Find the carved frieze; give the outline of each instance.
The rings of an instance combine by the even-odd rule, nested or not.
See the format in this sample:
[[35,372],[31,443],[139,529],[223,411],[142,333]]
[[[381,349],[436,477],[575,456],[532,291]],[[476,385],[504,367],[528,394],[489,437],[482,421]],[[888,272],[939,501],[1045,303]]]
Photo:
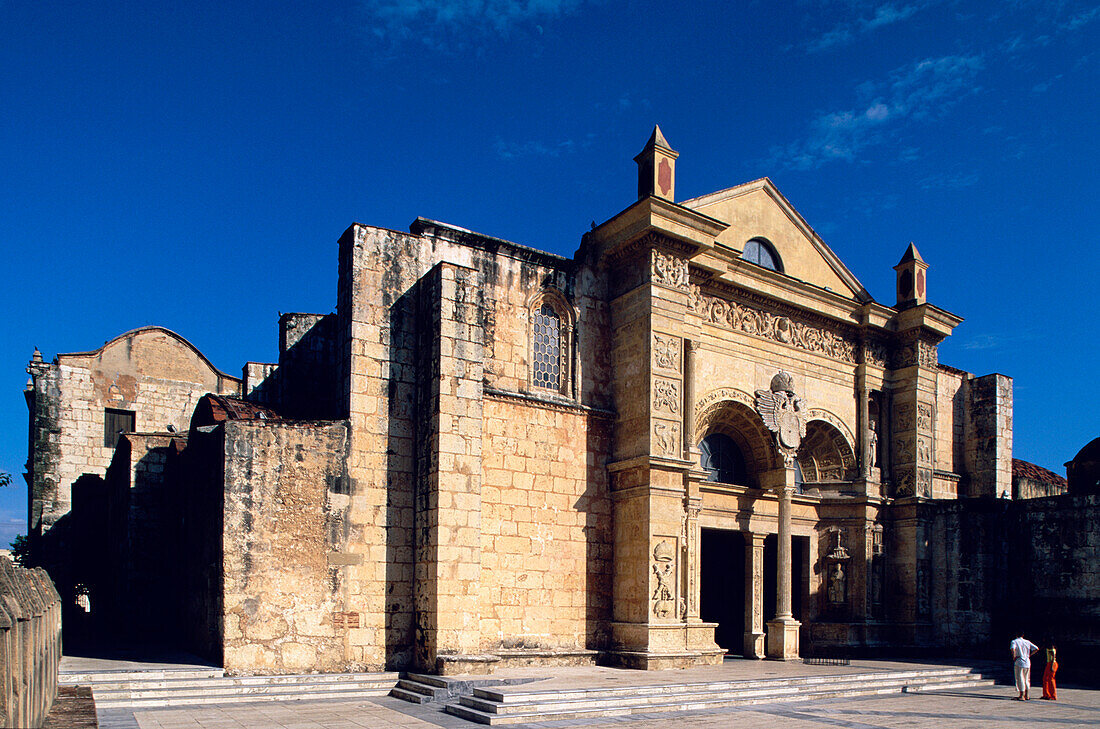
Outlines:
[[653,424],[653,452],[657,455],[676,457],[680,455],[681,433],[679,423],[655,420]]
[[876,339],[872,339],[862,343],[860,350],[860,362],[882,368],[885,368],[889,362],[889,348],[885,342]]
[[672,370],[679,372],[681,356],[681,338],[670,335],[653,334],[653,358],[654,366],[661,369]]
[[697,286],[692,286],[691,307],[709,323],[753,336],[766,339],[854,364],[857,359],[857,342],[852,338],[799,319],[702,293]]
[[688,272],[688,261],[684,259],[657,249],[651,249],[651,273],[653,282],[681,290],[687,290],[689,285]]
[[679,384],[677,381],[660,378],[655,378],[653,382],[653,401],[652,406],[655,411],[663,411],[677,416],[680,412],[680,397]]

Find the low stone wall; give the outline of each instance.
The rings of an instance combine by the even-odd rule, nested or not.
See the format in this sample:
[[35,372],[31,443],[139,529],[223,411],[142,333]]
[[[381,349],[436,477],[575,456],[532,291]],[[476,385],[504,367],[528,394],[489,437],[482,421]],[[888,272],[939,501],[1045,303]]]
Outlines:
[[61,656],[61,600],[46,572],[40,568],[28,569],[17,567],[6,557],[0,557],[0,721],[4,727],[40,727],[43,723],[58,692],[58,669]]

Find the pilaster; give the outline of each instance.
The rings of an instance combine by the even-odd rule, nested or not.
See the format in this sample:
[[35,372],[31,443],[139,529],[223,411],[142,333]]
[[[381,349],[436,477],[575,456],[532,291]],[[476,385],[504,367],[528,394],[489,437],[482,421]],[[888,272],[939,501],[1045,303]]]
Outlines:
[[765,654],[765,635],[763,615],[764,603],[764,543],[766,535],[762,533],[745,532],[745,623],[743,655],[747,658],[763,658]]
[[418,382],[421,416],[418,423],[417,485],[415,501],[416,547],[415,593],[417,662],[426,670],[438,670],[439,657],[477,653],[479,645],[481,470],[483,333],[477,323],[480,292],[475,271],[441,262],[424,277],[418,307],[422,322]]

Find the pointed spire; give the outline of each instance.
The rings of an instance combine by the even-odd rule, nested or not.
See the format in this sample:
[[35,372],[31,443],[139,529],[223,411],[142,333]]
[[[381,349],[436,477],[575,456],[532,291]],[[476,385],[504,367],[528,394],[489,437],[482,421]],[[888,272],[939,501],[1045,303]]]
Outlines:
[[679,155],[669,145],[659,127],[655,125],[653,132],[643,149],[633,160],[639,165],[638,194],[640,200],[652,195],[674,202],[675,180],[675,161]]
[[43,356],[40,350],[35,346],[32,356],[32,362],[43,362]]
[[910,242],[900,261],[894,268],[897,273],[897,309],[903,309],[925,304],[927,300],[926,271],[929,267],[921,256],[914,243]]
[[898,265],[913,261],[924,263],[924,261],[912,240],[909,244]]

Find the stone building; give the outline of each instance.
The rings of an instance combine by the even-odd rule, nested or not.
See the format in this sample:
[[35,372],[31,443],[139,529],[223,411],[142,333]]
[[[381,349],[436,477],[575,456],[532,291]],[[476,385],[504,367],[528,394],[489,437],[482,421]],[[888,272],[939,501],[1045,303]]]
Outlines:
[[[177,336],[157,328],[133,331],[95,351],[30,365],[32,536],[63,591],[74,591],[64,540],[48,539],[79,502],[77,482],[99,478],[108,494],[85,509],[112,512],[109,529],[138,536],[156,523],[160,554],[179,555],[173,579],[152,585],[137,536],[116,549],[106,592],[141,583],[179,608],[173,620],[185,642],[237,672],[337,671],[413,666],[444,672],[481,671],[501,663],[605,662],[644,669],[714,663],[726,653],[787,659],[811,651],[963,645],[959,621],[985,621],[980,640],[990,639],[990,616],[945,598],[966,576],[948,572],[937,529],[953,535],[945,509],[1012,498],[1012,379],[999,374],[978,376],[938,363],[937,348],[962,319],[929,303],[929,267],[912,244],[900,254],[894,303],[878,303],[767,178],[676,203],[675,153],[657,128],[638,157],[638,200],[585,235],[569,259],[419,217],[407,233],[355,224],[340,237],[336,313],[282,315],[278,363],[247,363],[241,381],[222,374]],[[158,494],[159,516],[140,510],[139,483]],[[129,606],[113,604],[110,619],[137,625]],[[122,448],[107,443],[122,416]]]

